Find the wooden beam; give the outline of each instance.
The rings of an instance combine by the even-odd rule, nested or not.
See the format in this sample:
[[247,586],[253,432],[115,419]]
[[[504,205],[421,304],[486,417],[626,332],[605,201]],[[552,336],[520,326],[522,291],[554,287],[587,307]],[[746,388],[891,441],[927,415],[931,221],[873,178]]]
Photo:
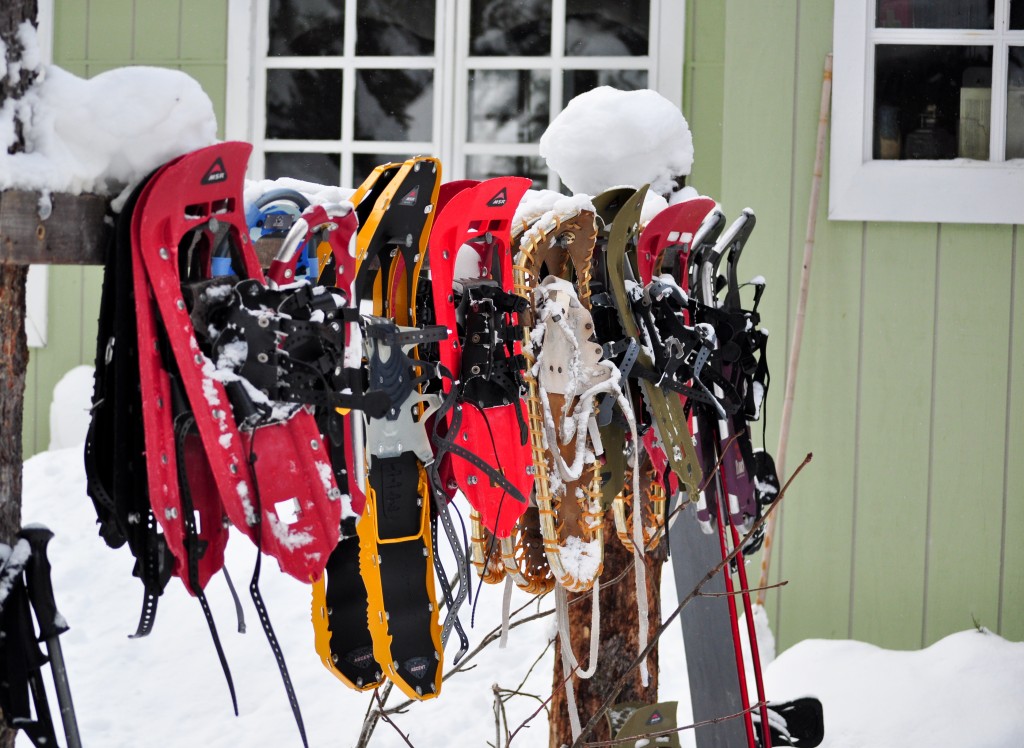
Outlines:
[[40,192],[8,190],[0,192],[0,263],[24,265],[33,264],[68,264],[72,265],[103,264],[105,250],[113,226],[105,220],[108,204],[107,198],[91,194],[78,195],[58,194],[51,195],[52,209],[48,218],[44,220],[39,217]]

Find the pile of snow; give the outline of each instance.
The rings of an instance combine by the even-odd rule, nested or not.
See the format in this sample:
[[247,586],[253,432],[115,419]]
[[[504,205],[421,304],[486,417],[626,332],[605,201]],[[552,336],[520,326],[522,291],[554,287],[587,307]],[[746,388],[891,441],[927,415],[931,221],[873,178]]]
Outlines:
[[[19,101],[8,100],[0,110],[0,189],[14,188],[79,194],[85,192],[116,194],[170,159],[215,142],[217,126],[212,102],[197,82],[182,71],[143,66],[118,68],[84,80],[54,65],[42,66],[34,29],[27,21],[18,30],[23,49],[19,67],[38,72],[36,83]],[[15,142],[14,117],[24,124],[25,153],[7,154],[7,148]]]
[[91,419],[89,407],[92,397],[95,371],[92,366],[82,365],[70,370],[59,380],[54,389],[49,415],[50,431],[49,450],[57,450],[84,444]]
[[650,182],[652,191],[666,195],[675,189],[674,177],[690,174],[694,156],[692,135],[684,116],[676,106],[653,90],[621,91],[605,85],[576,96],[550,124],[540,140],[540,153],[569,189],[576,193],[597,194],[613,186],[625,184],[637,187]]

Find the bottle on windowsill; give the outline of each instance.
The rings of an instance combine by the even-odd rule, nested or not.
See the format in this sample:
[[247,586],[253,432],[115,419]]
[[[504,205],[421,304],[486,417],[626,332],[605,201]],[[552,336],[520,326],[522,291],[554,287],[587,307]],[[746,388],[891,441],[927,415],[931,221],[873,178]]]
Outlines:
[[935,160],[955,158],[957,146],[954,136],[938,126],[937,108],[936,104],[928,104],[920,117],[920,127],[907,135],[905,140],[904,157],[908,159],[928,159]]

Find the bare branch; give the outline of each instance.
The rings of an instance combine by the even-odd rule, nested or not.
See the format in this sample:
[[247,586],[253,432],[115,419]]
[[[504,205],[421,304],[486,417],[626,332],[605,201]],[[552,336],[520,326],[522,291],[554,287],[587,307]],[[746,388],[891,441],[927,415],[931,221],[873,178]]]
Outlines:
[[729,592],[703,592],[697,593],[702,597],[727,597],[739,595],[748,594],[752,592],[765,591],[782,587],[788,585],[788,580],[784,580],[777,583],[761,587],[740,589]]
[[391,718],[384,708],[384,703],[380,695],[379,688],[375,688],[373,692],[378,705],[377,712],[380,716],[387,724],[391,725],[400,736],[409,748],[415,748],[408,737],[397,725]]

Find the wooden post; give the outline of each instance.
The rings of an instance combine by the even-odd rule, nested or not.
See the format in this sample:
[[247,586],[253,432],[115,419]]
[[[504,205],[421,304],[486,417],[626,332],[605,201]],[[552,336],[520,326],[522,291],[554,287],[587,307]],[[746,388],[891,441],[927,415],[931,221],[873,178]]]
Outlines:
[[[617,538],[614,522],[609,511],[604,524],[605,542],[604,568],[601,577],[600,666],[594,676],[587,680],[572,678],[581,721],[584,725],[596,712],[638,651],[638,615],[634,573],[631,568],[633,556]],[[592,592],[569,595],[569,632],[573,647],[582,667],[588,667],[592,597]],[[573,743],[559,654],[556,649],[552,690],[549,745],[553,748]],[[668,540],[666,536],[657,547],[646,554],[646,582],[649,611],[648,637],[652,639],[661,623],[660,594],[662,565],[667,558]],[[634,671],[631,680],[618,696],[616,703],[631,702],[655,703],[658,699],[658,648],[649,657],[650,681],[646,688],[642,686],[639,670]],[[593,740],[610,740],[606,721],[588,739]],[[614,585],[606,583],[621,576]]]

